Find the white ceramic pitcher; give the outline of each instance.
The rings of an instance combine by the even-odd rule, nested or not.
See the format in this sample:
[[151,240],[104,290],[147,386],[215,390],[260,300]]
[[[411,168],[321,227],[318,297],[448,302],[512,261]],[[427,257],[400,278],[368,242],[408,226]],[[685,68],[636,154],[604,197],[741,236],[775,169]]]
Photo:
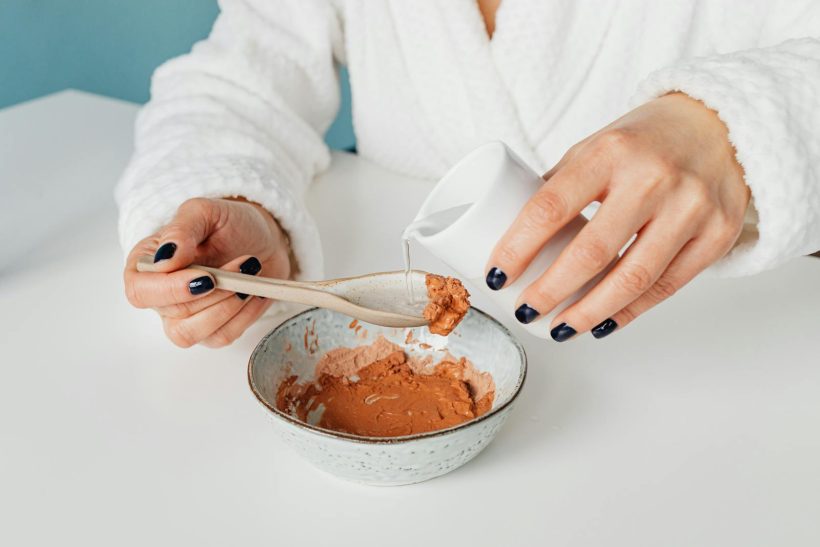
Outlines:
[[[561,251],[583,227],[587,221],[583,216],[576,217],[554,236],[541,250],[524,273],[514,282],[497,291],[490,290],[485,281],[485,268],[495,245],[512,223],[530,197],[543,185],[544,180],[502,142],[491,142],[474,150],[456,164],[438,183],[422,205],[413,224],[415,229],[406,231],[405,236],[415,240],[456,271],[472,290],[478,289],[489,295],[513,321],[516,301],[521,292],[548,268]],[[555,314],[580,298],[603,276],[603,271],[555,309],[524,328],[538,337],[548,338],[550,321]]]

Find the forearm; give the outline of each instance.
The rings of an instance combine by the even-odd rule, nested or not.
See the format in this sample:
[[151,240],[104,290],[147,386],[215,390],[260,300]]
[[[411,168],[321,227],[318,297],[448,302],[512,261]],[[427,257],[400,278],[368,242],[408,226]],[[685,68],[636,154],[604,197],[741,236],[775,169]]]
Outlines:
[[[248,0],[241,2],[226,2],[209,39],[196,45],[191,54],[175,59],[157,70],[152,83],[152,99],[141,112],[136,125],[136,151],[115,192],[120,209],[120,237],[125,250],[169,220],[181,203],[196,197],[218,198],[239,195],[265,208],[288,234],[302,276],[319,277],[322,271],[321,248],[316,228],[303,202],[304,192],[317,173],[326,168],[331,156],[321,137],[338,109],[339,93],[333,59],[341,34],[329,4],[265,0]],[[289,29],[276,28],[277,21],[288,21]]]

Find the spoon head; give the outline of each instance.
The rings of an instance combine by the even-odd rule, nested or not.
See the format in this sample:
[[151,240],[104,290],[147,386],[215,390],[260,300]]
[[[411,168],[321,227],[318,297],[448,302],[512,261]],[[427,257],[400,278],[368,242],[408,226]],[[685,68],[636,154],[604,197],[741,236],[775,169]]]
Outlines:
[[334,280],[321,283],[323,289],[345,299],[359,308],[357,318],[378,325],[394,327],[410,327],[426,325],[427,321],[423,318],[423,310],[427,303],[426,286],[426,272],[413,270],[408,275],[403,271],[375,273],[362,276]]

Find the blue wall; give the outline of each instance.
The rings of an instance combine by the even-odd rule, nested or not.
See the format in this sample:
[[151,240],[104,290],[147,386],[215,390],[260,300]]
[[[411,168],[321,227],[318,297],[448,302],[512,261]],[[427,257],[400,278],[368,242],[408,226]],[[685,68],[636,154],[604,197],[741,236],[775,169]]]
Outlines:
[[[150,75],[157,66],[169,58],[187,52],[193,43],[207,36],[218,10],[215,0],[0,0],[0,108],[67,88],[73,88],[141,103],[148,99]],[[347,148],[355,144],[350,119],[350,93],[345,73],[343,83],[343,107],[325,139],[335,148]]]

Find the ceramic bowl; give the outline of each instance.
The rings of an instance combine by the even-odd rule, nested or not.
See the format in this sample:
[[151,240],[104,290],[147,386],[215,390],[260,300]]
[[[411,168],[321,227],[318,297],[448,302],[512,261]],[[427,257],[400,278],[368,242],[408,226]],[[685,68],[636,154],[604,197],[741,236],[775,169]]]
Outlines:
[[[473,308],[449,337],[434,336],[425,328],[408,329],[383,327],[362,323],[360,329],[350,328],[351,318],[329,310],[314,308],[292,317],[274,329],[259,342],[250,359],[248,373],[250,388],[272,419],[277,434],[303,457],[319,468],[341,478],[373,485],[402,485],[424,481],[444,474],[468,462],[490,443],[506,420],[526,377],[526,358],[522,346],[501,324],[483,312]],[[496,390],[492,409],[482,416],[454,427],[433,432],[390,438],[360,436],[332,431],[301,420],[277,409],[275,405],[277,388],[285,377],[294,374],[302,381],[313,380],[316,362],[326,351],[338,347],[352,347],[372,343],[380,334],[415,356],[433,355],[437,363],[443,354],[437,350],[446,349],[456,357],[466,356],[477,369],[492,373]],[[413,341],[406,343],[408,330],[413,330]],[[425,349],[419,344],[430,344],[431,348]]]

